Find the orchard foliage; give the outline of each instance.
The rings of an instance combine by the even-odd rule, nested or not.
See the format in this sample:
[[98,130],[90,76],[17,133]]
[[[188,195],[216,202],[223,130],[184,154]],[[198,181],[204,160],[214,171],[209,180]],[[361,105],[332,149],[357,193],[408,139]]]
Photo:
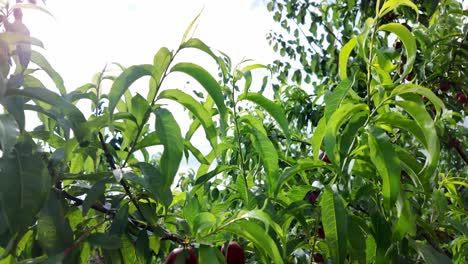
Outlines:
[[[466,131],[461,123],[466,116],[466,64],[466,15],[458,1],[383,1],[337,1],[328,5],[305,1],[270,1],[267,6],[284,29],[291,31],[289,23],[295,23],[294,33],[272,38],[272,45],[288,58],[269,67],[245,62],[233,66],[229,57],[193,36],[193,20],[177,49],[160,48],[152,63],[122,67],[117,75],[106,69],[96,74],[91,82],[73,90],[65,87],[62,79],[41,54],[42,43],[31,36],[21,19],[23,8],[44,9],[34,4],[1,4],[3,30],[0,34],[0,101],[4,110],[0,117],[0,263],[179,263],[232,263],[234,254],[247,263],[305,263],[330,261],[334,263],[464,263],[468,257]],[[182,87],[166,89],[164,84],[171,75],[189,77],[201,87],[193,93]],[[186,50],[194,50],[209,57],[218,68],[217,75],[187,59]],[[190,171],[181,173],[181,163],[188,158],[198,161]],[[191,125],[184,132],[176,120],[183,113]],[[272,69],[273,79],[255,80],[266,69]],[[33,129],[26,129],[36,116],[40,123]],[[44,71],[50,80],[40,80],[35,73]],[[173,104],[184,106],[186,113],[175,112]],[[197,148],[201,142],[210,150],[205,153]],[[272,82],[273,97],[266,96]],[[299,69],[291,74],[292,63]],[[296,42],[284,40],[293,36]]]

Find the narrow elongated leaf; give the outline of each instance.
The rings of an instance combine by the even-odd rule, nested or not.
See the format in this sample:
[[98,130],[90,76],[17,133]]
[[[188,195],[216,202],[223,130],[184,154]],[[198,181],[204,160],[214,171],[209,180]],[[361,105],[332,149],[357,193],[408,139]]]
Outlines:
[[126,204],[121,207],[120,207],[115,216],[110,227],[109,233],[112,235],[115,235],[119,236],[123,234],[124,233],[128,223],[128,215],[129,205],[127,202]]
[[184,144],[184,140],[181,134],[180,128],[172,115],[167,109],[160,108],[155,110],[156,118],[156,124],[155,128],[158,137],[164,148],[163,154],[160,159],[160,164],[161,172],[164,178],[164,187],[169,188],[178,170],[183,154]]
[[48,104],[52,106],[55,110],[66,115],[69,121],[73,122],[73,130],[76,137],[81,144],[87,143],[88,132],[85,126],[86,120],[84,116],[78,108],[74,105],[66,101],[58,95],[46,89],[37,87],[33,88],[26,87],[23,89],[18,89],[10,90],[6,93],[13,95],[17,95],[24,96],[28,98],[35,99]]
[[275,120],[279,125],[286,137],[290,137],[289,128],[289,124],[283,110],[281,106],[273,102],[262,95],[258,93],[254,93],[250,92],[250,93],[243,94],[239,96],[239,100],[248,100],[253,102],[267,111]]
[[93,203],[97,201],[101,195],[103,195],[104,192],[106,188],[106,184],[109,178],[105,178],[95,183],[89,191],[88,191],[85,199],[82,206],[83,214],[83,216],[87,214]]
[[379,115],[376,121],[376,124],[389,125],[405,130],[414,135],[417,140],[422,144],[427,147],[427,143],[424,134],[416,122],[396,112],[387,112]]
[[384,200],[384,208],[389,211],[396,201],[400,191],[400,175],[401,173],[400,162],[394,150],[389,138],[383,130],[378,128],[370,128],[368,135],[368,140],[370,152],[370,157],[378,172],[382,178],[382,188]]
[[163,98],[173,100],[179,103],[191,111],[192,114],[199,120],[205,131],[206,138],[210,143],[214,150],[216,149],[217,141],[217,134],[215,126],[212,120],[209,112],[199,103],[195,99],[189,95],[179,90],[172,89],[170,90],[165,90],[158,96],[158,100]]
[[368,112],[368,106],[364,104],[344,104],[339,109],[334,112],[326,126],[324,138],[324,142],[326,153],[328,157],[334,164],[338,165],[340,161],[339,152],[336,148],[336,142],[337,132],[340,127],[350,118],[356,113],[361,111]]
[[37,224],[37,234],[40,245],[47,253],[50,256],[57,254],[63,251],[73,243],[73,233],[67,218],[65,216],[65,211],[61,203],[61,198],[56,195],[58,194],[51,192],[45,206],[41,210]]
[[410,241],[413,247],[424,260],[427,264],[438,264],[443,263],[450,264],[454,262],[446,255],[439,252],[429,245],[425,245],[411,240]]
[[431,117],[427,112],[423,106],[411,101],[400,101],[395,103],[402,107],[416,122],[420,128],[424,135],[425,139],[427,143],[427,156],[426,161],[424,167],[422,171],[418,173],[423,175],[425,188],[428,188],[429,180],[433,175],[437,167],[439,157],[440,153],[440,148],[439,139],[435,127],[434,123]]
[[158,168],[148,163],[141,162],[136,164],[143,173],[144,177],[144,182],[140,177],[136,176],[137,177],[132,177],[133,181],[142,184],[153,196],[157,200],[162,202],[165,206],[169,206],[172,201],[172,194],[170,188],[171,181],[168,185],[167,180]]
[[112,120],[113,113],[116,106],[120,99],[128,89],[134,82],[144,76],[152,76],[153,70],[153,65],[143,64],[145,65],[138,65],[132,66],[126,69],[115,79],[108,96],[109,104],[108,111]]
[[200,151],[194,146],[192,144],[190,141],[184,140],[184,144],[185,148],[189,150],[196,159],[202,164],[204,164],[209,165],[209,161],[206,160],[206,159]]
[[330,252],[333,263],[344,263],[346,258],[347,237],[348,233],[347,228],[347,213],[339,194],[333,192],[330,188],[325,188],[320,204],[322,212],[322,223],[324,228],[325,236]]
[[135,117],[136,123],[140,126],[142,126],[146,124],[148,117],[149,119],[149,114],[151,110],[151,108],[149,104],[140,94],[136,94],[136,95],[132,97],[131,101],[132,108],[131,106],[130,113]]
[[319,121],[313,134],[311,141],[314,159],[319,159],[319,156],[322,143],[326,128],[327,123],[325,117],[322,117]]
[[400,78],[403,79],[411,72],[416,56],[417,49],[416,45],[416,41],[412,34],[406,27],[401,24],[397,23],[390,23],[381,26],[378,30],[388,31],[393,33],[397,35],[400,40],[402,41],[405,48],[407,59],[406,63],[404,67],[404,70]]
[[210,73],[200,66],[192,63],[178,63],[171,68],[171,72],[182,72],[192,77],[199,82],[213,99],[217,107],[220,114],[221,125],[221,129],[223,134],[227,126],[227,116],[228,112],[224,102],[224,97],[220,86]]
[[266,182],[268,185],[268,192],[271,197],[277,185],[279,168],[278,163],[278,155],[274,146],[267,136],[266,136],[256,129],[252,129],[251,139],[254,148],[257,152],[262,160],[266,175]]
[[36,64],[44,70],[49,76],[53,81],[62,96],[63,95],[67,93],[66,89],[64,85],[64,82],[61,76],[55,71],[47,60],[43,55],[36,51],[32,50],[31,53],[31,61]]
[[245,115],[240,118],[239,121],[248,124],[252,127],[259,131],[261,133],[267,136],[267,133],[260,119],[255,117],[251,115]]
[[24,229],[34,222],[33,219],[40,210],[48,196],[50,188],[50,177],[46,168],[39,154],[32,151],[36,146],[31,139],[26,139],[16,144],[10,155],[4,154],[0,159],[0,192],[0,212],[12,234]]
[[430,101],[431,101],[435,108],[438,116],[440,116],[441,112],[441,110],[445,108],[443,101],[439,98],[429,89],[416,84],[410,83],[406,83],[408,84],[403,84],[399,85],[393,89],[390,95],[391,97],[395,97],[406,93],[411,93],[418,94],[424,96]]
[[280,264],[284,263],[280,253],[276,244],[274,241],[262,227],[254,222],[241,220],[242,221],[238,221],[232,222],[225,226],[224,229],[233,233],[237,235],[241,236],[254,243],[254,245],[262,251],[267,256],[271,259],[271,263]]
[[339,74],[340,78],[342,81],[348,78],[347,75],[347,66],[349,57],[353,49],[356,47],[357,43],[357,38],[353,37],[343,46],[340,52],[339,57]]
[[197,38],[191,38],[182,44],[180,48],[182,49],[185,48],[195,48],[200,50],[206,53],[214,59],[218,64],[220,68],[224,78],[226,78],[228,74],[228,70],[226,66],[226,64],[222,58],[218,56],[212,51],[210,47],[205,44],[204,42]]
[[195,185],[198,185],[203,184],[215,176],[225,171],[238,169],[238,166],[231,165],[233,166],[220,165],[213,170],[203,175],[199,176],[196,180]]
[[145,136],[140,142],[138,142],[134,149],[134,151],[141,149],[143,149],[150,146],[159,145],[161,144],[161,141],[160,141],[156,131],[153,131]]
[[285,170],[281,176],[280,176],[276,186],[275,193],[275,195],[278,195],[279,190],[281,189],[282,185],[297,174],[303,171],[310,170],[317,168],[322,168],[326,166],[324,162],[323,161],[307,159],[300,159],[302,160],[298,160],[297,164]]
[[346,79],[341,81],[339,85],[330,93],[325,96],[325,110],[324,115],[328,123],[328,120],[329,122],[331,116],[339,107],[341,103],[346,96],[350,89],[352,88],[354,81],[348,80],[350,79]]
[[8,114],[2,114],[4,115],[0,115],[0,143],[2,151],[7,154],[13,149],[15,142],[16,144],[16,139],[19,134],[19,129],[17,124],[13,116]]
[[122,242],[120,238],[119,237],[106,234],[102,233],[94,233],[87,237],[88,242],[95,246],[100,247],[104,249],[110,249],[108,250],[118,249],[122,246]]
[[154,65],[153,68],[153,77],[150,81],[150,91],[148,92],[147,101],[152,102],[156,96],[158,90],[161,85],[161,79],[168,68],[173,58],[170,50],[164,47],[159,49],[159,50],[155,55],[153,61]]
[[409,0],[390,0],[388,1],[387,1],[383,4],[379,13],[379,17],[382,17],[388,13],[403,5],[412,8],[416,13],[418,16],[419,11],[417,6],[412,2]]

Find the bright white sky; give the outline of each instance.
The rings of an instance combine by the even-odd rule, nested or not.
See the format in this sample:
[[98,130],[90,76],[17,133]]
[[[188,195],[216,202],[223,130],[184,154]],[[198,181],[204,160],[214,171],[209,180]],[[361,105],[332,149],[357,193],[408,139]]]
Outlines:
[[210,46],[227,53],[236,63],[243,58],[253,59],[258,63],[270,63],[274,53],[265,40],[265,36],[273,25],[273,21],[262,0],[112,0],[82,0],[78,1],[64,0],[48,0],[46,8],[55,16],[56,20],[39,12],[29,12],[25,14],[25,22],[30,29],[32,35],[42,40],[47,50],[46,56],[54,67],[64,78],[67,89],[71,90],[89,81],[93,74],[102,70],[105,64],[111,62],[118,62],[126,66],[144,63],[151,63],[154,55],[160,47],[165,46],[171,49],[177,48],[185,30],[195,16],[204,8],[195,36],[201,39]]
[[[195,35],[208,45],[225,53],[230,56],[234,65],[244,59],[251,59],[256,63],[268,64],[274,59],[274,53],[266,40],[266,34],[275,25],[262,0],[82,0],[78,1],[64,0],[46,0],[46,7],[56,18],[37,11],[25,11],[24,20],[32,35],[43,42],[46,50],[42,51],[54,68],[64,79],[66,88],[69,92],[90,81],[94,74],[101,71],[106,63],[117,62],[127,67],[135,64],[152,63],[154,54],[163,46],[172,50],[177,48],[187,27],[196,15],[203,9]],[[195,52],[185,52],[181,54],[181,60],[195,62],[209,69],[216,70],[214,62],[205,55]],[[171,111],[175,114],[183,134],[187,131],[189,125],[187,113],[178,105],[170,104]],[[179,75],[168,78],[165,87],[186,89],[188,77]],[[200,128],[191,142],[205,154],[209,153],[209,147]],[[192,160],[187,164],[183,161],[181,172],[190,167],[196,169]],[[29,123],[32,129],[38,124]],[[131,89],[134,93],[140,87]],[[143,87],[147,86],[147,82],[143,82]],[[146,91],[141,94],[146,97]],[[188,88],[193,89],[191,83]],[[213,76],[218,72],[212,72]]]

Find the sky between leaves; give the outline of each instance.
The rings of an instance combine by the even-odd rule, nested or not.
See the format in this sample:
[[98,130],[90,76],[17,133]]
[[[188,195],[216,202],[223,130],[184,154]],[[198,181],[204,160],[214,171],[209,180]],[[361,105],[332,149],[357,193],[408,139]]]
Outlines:
[[[234,65],[244,59],[251,59],[256,63],[269,64],[275,56],[265,37],[274,24],[262,0],[98,0],[83,0],[77,1],[47,0],[46,8],[53,14],[54,18],[37,11],[25,11],[24,21],[30,30],[32,36],[40,39],[44,44],[45,50],[41,51],[64,80],[68,92],[90,81],[93,75],[101,71],[106,64],[117,62],[127,67],[135,64],[152,63],[153,57],[159,48],[164,46],[172,50],[177,48],[185,30],[198,13],[202,11],[194,36],[201,39],[208,45],[225,53],[230,56]],[[197,63],[208,69],[215,75],[217,71],[214,62],[203,54],[188,51],[180,55],[181,60]],[[163,87],[181,89],[190,91],[197,88],[193,81],[189,85],[187,76],[176,75],[167,79]],[[172,113],[183,113],[176,116],[183,133],[189,129],[188,117],[181,106],[169,102]],[[191,142],[205,154],[209,153],[209,146],[205,141],[203,131],[199,130],[194,136],[195,142]],[[181,165],[181,172],[194,165],[194,160],[190,159],[188,163]],[[34,121],[27,123],[28,130],[33,128],[39,124]],[[147,81],[140,81],[141,87],[147,87]],[[141,95],[147,94],[145,89]],[[138,82],[132,86],[139,86]],[[160,151],[157,147],[154,151]],[[90,107],[79,107],[85,109]]]

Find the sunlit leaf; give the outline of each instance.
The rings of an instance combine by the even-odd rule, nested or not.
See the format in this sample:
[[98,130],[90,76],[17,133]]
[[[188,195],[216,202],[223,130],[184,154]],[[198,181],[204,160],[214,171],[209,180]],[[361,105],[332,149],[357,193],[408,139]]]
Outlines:
[[389,138],[383,130],[378,128],[371,128],[368,134],[368,138],[370,153],[370,157],[378,172],[382,178],[382,188],[384,200],[384,206],[387,211],[389,211],[396,201],[400,191],[400,172],[401,174],[400,162],[394,150]]
[[280,105],[273,102],[266,98],[262,95],[258,93],[248,93],[239,95],[239,100],[248,100],[253,102],[267,111],[276,121],[279,125],[286,137],[290,137],[289,128],[289,123],[287,120],[283,110]]
[[171,72],[182,72],[187,74],[192,77],[199,82],[213,99],[217,107],[220,114],[221,125],[221,129],[224,134],[227,124],[227,116],[228,112],[226,106],[224,102],[224,97],[220,86],[210,73],[200,66],[192,63],[178,63],[171,68]]
[[214,150],[217,144],[217,132],[214,124],[212,120],[209,112],[199,103],[195,99],[189,95],[179,90],[172,89],[170,90],[166,90],[160,93],[157,99],[168,99],[173,100],[179,103],[185,107],[199,120],[205,131],[206,138],[210,143]]
[[348,78],[347,74],[348,64],[348,60],[351,53],[354,48],[356,47],[357,43],[357,39],[355,38],[351,38],[342,48],[339,55],[339,75],[341,80],[343,81]]
[[333,263],[345,263],[348,231],[347,228],[347,213],[342,201],[342,199],[339,194],[333,192],[330,188],[326,188],[323,193],[320,203],[322,212],[322,222],[325,234],[325,238],[329,247]]
[[412,34],[406,27],[401,24],[397,23],[389,23],[379,27],[379,30],[388,31],[393,33],[397,35],[400,40],[402,41],[405,48],[407,59],[404,69],[403,73],[401,75],[400,79],[404,79],[412,70],[416,55],[417,50],[416,41]]
[[160,108],[155,110],[156,118],[156,123],[155,128],[159,139],[164,148],[163,154],[160,159],[160,164],[161,172],[164,178],[164,187],[169,188],[178,170],[182,158],[184,146],[184,141],[179,127],[172,114],[167,109]]

